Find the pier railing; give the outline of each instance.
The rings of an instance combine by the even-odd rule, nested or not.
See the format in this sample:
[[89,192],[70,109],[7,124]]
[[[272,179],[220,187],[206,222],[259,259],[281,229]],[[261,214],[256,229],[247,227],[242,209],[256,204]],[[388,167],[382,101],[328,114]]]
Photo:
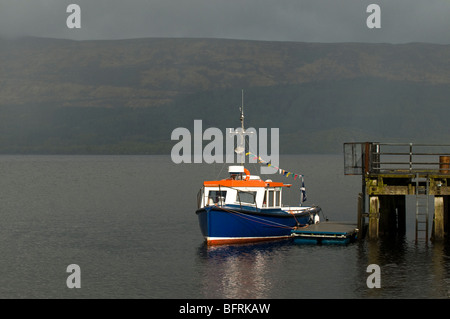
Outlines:
[[425,144],[403,143],[383,143],[368,142],[364,143],[344,143],[344,174],[349,175],[384,174],[435,174],[450,175],[450,144]]

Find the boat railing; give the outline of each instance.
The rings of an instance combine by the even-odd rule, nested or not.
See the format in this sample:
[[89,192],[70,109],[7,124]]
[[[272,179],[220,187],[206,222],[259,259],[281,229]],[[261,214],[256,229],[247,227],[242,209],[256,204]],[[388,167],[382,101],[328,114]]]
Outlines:
[[204,196],[204,187],[205,186],[201,187],[197,194],[197,209],[200,209],[202,206],[202,204]]

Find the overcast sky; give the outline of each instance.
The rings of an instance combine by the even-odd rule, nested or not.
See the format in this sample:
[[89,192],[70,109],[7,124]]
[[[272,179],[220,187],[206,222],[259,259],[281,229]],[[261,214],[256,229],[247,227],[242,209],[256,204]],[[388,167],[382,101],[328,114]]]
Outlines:
[[[68,0],[0,0],[0,36],[6,37],[25,36],[33,36],[74,39],[78,40],[99,39],[120,39],[146,37],[202,37],[283,41],[324,42],[352,42],[397,43],[422,42],[450,44],[450,0]],[[65,21],[69,15],[66,11],[67,6],[72,3],[78,4],[81,8],[81,29],[68,29]],[[381,9],[381,29],[369,29],[366,24],[366,20],[370,13],[366,12],[367,6],[372,3],[378,4]]]

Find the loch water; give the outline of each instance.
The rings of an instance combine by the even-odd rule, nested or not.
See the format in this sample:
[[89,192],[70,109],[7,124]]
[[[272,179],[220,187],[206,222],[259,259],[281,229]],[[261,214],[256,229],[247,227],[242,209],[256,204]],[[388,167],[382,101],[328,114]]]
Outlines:
[[[203,181],[227,177],[227,166],[222,164],[174,164],[169,156],[25,156],[2,155],[0,159],[0,298],[200,298],[270,298],[279,299],[330,298],[448,298],[450,294],[450,244],[414,243],[414,207],[413,198],[407,200],[407,231],[405,235],[382,239],[376,242],[360,241],[346,246],[300,245],[288,240],[244,245],[208,247],[203,242],[195,212],[197,193]],[[356,221],[357,196],[361,189],[361,176],[344,176],[342,155],[281,155],[279,166],[295,173],[304,174],[308,200],[305,204],[322,206],[322,216],[334,221]],[[267,179],[293,183],[283,194],[283,202],[297,205],[301,186],[298,181],[278,175],[265,175]],[[379,264],[381,272],[381,288],[367,288],[367,267],[372,264]],[[81,288],[69,289],[67,267],[72,264],[79,265]],[[248,167],[253,174],[259,174],[259,167],[253,163]]]

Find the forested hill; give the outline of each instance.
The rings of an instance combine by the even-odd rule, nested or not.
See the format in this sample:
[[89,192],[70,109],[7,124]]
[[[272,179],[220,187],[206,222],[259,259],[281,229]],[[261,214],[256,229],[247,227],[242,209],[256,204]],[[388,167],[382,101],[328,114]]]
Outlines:
[[344,141],[371,140],[438,142],[450,142],[448,123],[450,116],[450,46],[418,43],[393,45],[389,44],[339,43],[333,44],[205,39],[145,39],[102,41],[76,41],[36,38],[0,39],[0,153],[65,153],[148,154],[169,153],[175,142],[170,140],[170,133],[177,127],[192,127],[194,119],[203,119],[203,127],[237,127],[241,88],[246,92],[246,120],[249,127],[279,127],[282,153],[321,152],[340,152]]

